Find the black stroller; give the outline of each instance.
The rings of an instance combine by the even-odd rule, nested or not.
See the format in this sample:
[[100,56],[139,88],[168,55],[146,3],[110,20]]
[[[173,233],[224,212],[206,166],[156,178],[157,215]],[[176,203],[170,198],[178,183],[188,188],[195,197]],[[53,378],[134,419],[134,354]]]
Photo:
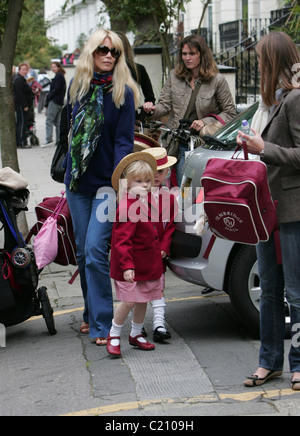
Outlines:
[[4,233],[4,248],[0,250],[0,323],[6,327],[21,323],[33,316],[43,315],[50,335],[56,334],[53,312],[48,296],[46,287],[37,288],[38,284],[38,270],[36,264],[33,250],[30,246],[26,244],[18,228],[17,221],[17,215],[22,210],[27,210],[29,191],[26,189],[15,191],[0,185],[0,219]]

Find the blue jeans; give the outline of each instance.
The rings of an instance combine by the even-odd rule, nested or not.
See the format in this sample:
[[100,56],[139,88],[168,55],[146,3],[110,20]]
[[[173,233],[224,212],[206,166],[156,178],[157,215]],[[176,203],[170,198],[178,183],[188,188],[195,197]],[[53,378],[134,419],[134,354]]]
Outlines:
[[[77,259],[85,307],[83,317],[84,321],[90,325],[90,338],[103,337],[107,337],[110,330],[113,317],[113,304],[108,255],[116,201],[114,192],[111,187],[106,189],[107,194],[98,199],[99,195],[87,193],[73,192],[66,188],[66,192],[68,204],[72,218],[77,249]],[[107,211],[110,212],[110,216],[106,215]]]
[[55,126],[56,130],[56,144],[58,144],[60,136],[60,125],[62,108],[63,107],[51,101],[50,101],[48,105],[47,111],[46,126],[46,143],[54,141],[53,140],[53,126]]
[[185,145],[181,144],[179,145],[180,153],[180,158],[179,162],[176,163],[176,171],[177,183],[179,187],[180,187],[183,175],[183,168],[185,164],[185,152],[189,151],[188,150],[188,147]]
[[284,293],[286,293],[286,299],[290,306],[291,326],[292,341],[289,356],[290,372],[300,372],[300,341],[299,337],[300,323],[300,222],[280,224],[280,237],[282,257],[282,265],[277,265],[274,239],[273,235],[268,242],[261,243],[257,246],[258,266],[262,292],[260,302],[260,320],[261,342],[259,362],[259,366],[269,370],[275,370],[279,371],[283,370],[284,356],[285,319]]

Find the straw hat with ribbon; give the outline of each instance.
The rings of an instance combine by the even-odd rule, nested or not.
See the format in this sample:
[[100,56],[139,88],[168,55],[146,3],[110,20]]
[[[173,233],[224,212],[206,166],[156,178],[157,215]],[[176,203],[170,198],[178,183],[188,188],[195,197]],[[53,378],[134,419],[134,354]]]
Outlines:
[[142,153],[147,154],[151,154],[156,160],[157,166],[157,170],[159,170],[167,168],[172,166],[177,162],[176,158],[172,156],[168,156],[167,153],[166,149],[163,147],[158,147],[160,148],[155,147],[155,148],[144,149]]
[[134,152],[137,152],[142,151],[146,149],[148,149],[152,147],[160,147],[160,145],[157,141],[150,137],[146,135],[139,133],[135,132],[134,137]]
[[148,163],[155,174],[157,169],[157,164],[155,159],[151,154],[142,152],[136,152],[128,155],[123,158],[119,163],[115,169],[112,176],[111,180],[113,188],[117,191],[119,190],[119,181],[126,168],[132,163],[138,161],[144,161]]

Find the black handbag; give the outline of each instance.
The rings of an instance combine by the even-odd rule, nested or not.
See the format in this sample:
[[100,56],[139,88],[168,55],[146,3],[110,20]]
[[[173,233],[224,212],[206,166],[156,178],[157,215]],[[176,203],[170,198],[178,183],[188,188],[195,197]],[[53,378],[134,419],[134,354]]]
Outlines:
[[62,110],[60,128],[60,139],[55,151],[52,161],[50,171],[51,176],[54,181],[61,183],[63,183],[66,169],[65,166],[65,162],[66,156],[68,152],[68,126],[67,109],[66,105]]
[[58,144],[58,145],[54,154],[52,161],[50,173],[53,180],[57,182],[62,183],[64,182],[65,172],[64,162],[66,157],[67,152]]

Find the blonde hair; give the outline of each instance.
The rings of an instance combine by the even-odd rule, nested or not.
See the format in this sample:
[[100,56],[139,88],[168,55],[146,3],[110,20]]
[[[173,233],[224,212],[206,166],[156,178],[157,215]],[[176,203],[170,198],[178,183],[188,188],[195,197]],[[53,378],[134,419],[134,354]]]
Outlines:
[[103,44],[103,42],[107,37],[111,40],[113,47],[121,53],[120,57],[116,61],[113,72],[113,101],[117,108],[124,104],[125,98],[125,86],[128,86],[133,90],[135,105],[137,109],[140,99],[140,92],[138,86],[132,78],[130,71],[126,63],[122,41],[116,33],[109,30],[99,29],[94,32],[86,43],[78,62],[75,72],[75,75],[70,90],[70,99],[71,103],[75,104],[76,100],[80,100],[86,95],[89,90],[91,81],[94,74],[94,60],[93,55],[98,46]]
[[[118,200],[122,198],[124,193],[132,180],[139,177],[143,180],[150,179],[152,188],[154,185],[154,174],[152,169],[150,165],[145,161],[140,160],[133,162],[126,167],[124,171],[120,180],[121,181],[120,185],[120,189],[118,193]],[[124,183],[125,180],[127,183],[127,187]]]

